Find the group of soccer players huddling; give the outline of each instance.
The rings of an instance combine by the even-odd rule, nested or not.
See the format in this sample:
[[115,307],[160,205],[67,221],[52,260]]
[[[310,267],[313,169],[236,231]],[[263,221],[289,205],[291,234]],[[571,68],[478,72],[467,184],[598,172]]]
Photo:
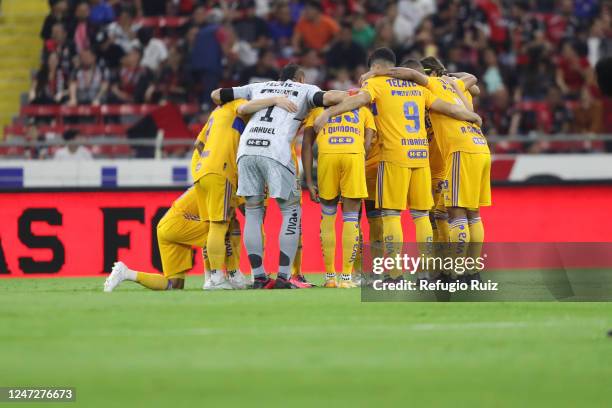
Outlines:
[[[298,64],[289,64],[283,68],[279,80],[215,90],[211,98],[219,105],[211,114],[195,143],[191,167],[194,185],[174,202],[157,226],[157,237],[164,274],[133,271],[122,262],[116,262],[103,290],[110,292],[127,279],[154,290],[183,289],[185,273],[193,268],[192,247],[202,248],[205,267],[204,289],[283,289],[311,287],[301,273],[301,188],[294,143],[300,128],[304,127],[301,157],[310,199],[321,204],[321,243],[326,273],[324,286],[330,288],[350,288],[358,286],[361,278],[363,239],[360,226],[363,199],[369,226],[369,244],[377,256],[394,257],[402,252],[404,240],[401,219],[402,211],[409,209],[415,226],[417,246],[421,254],[432,255],[438,243],[452,245],[454,256],[477,256],[485,233],[478,208],[490,205],[490,151],[481,130],[481,119],[474,111],[471,97],[478,94],[477,79],[469,73],[447,73],[443,64],[434,57],[404,60],[398,68],[394,52],[387,48],[379,48],[369,56],[369,70],[362,78],[361,89],[348,92],[332,90],[323,92],[316,86],[304,83],[304,73]],[[268,198],[276,199],[282,215],[277,278],[272,279],[263,268],[264,236],[263,224]],[[342,270],[338,278],[335,268],[336,215],[339,202],[342,206]],[[252,283],[239,270],[241,238],[245,245],[252,273]],[[443,271],[422,271],[422,279],[443,279]],[[313,174],[313,147],[316,141],[318,150],[316,186]],[[245,222],[243,234],[236,218],[236,211],[244,211]],[[401,279],[402,270],[390,270],[385,278],[391,280]],[[470,279],[479,279],[476,270]]]

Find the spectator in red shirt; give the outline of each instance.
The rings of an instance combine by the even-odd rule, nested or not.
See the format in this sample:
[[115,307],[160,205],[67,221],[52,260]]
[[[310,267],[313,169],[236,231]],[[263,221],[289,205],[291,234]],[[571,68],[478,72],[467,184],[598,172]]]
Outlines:
[[556,82],[559,87],[567,98],[574,99],[578,99],[581,90],[585,85],[591,69],[586,57],[579,55],[574,44],[568,42],[563,45],[561,57],[559,59],[556,74]]
[[295,28],[292,40],[292,44],[295,52],[300,51],[302,47],[320,52],[326,52],[335,35],[339,30],[338,23],[330,17],[323,14],[323,9],[319,1],[308,1],[305,6]]
[[110,91],[109,102],[123,104],[127,103],[144,103],[149,102],[153,94],[154,88],[151,84],[150,77],[146,69],[140,67],[141,52],[137,49],[133,49],[122,58],[122,66],[118,73],[112,78]]

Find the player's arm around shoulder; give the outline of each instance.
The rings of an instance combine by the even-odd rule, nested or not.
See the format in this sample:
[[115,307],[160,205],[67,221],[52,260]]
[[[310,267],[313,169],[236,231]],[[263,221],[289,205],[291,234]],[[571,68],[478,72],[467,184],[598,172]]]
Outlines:
[[274,97],[255,99],[247,102],[243,104],[238,107],[237,112],[239,115],[244,116],[250,115],[262,109],[267,108],[271,106],[276,106],[281,108],[289,112],[294,113],[298,111],[297,105],[284,96],[276,96]]
[[342,101],[326,109],[318,116],[314,122],[314,129],[315,133],[318,133],[328,121],[331,117],[360,108],[370,103],[372,98],[369,92],[362,89],[360,92],[352,96],[345,96]]
[[440,99],[437,99],[431,104],[430,109],[432,110],[446,115],[455,119],[475,123],[479,126],[483,125],[481,117],[477,114],[468,110],[465,106],[456,104],[452,104],[444,101]]

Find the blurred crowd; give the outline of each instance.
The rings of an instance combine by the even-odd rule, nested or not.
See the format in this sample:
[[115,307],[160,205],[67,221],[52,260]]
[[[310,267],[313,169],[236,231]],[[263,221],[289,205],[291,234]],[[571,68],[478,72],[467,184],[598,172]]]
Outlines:
[[[544,133],[599,133],[605,131],[602,98],[596,86],[593,67],[600,57],[612,55],[612,0],[346,0],[342,1],[248,0],[223,1],[207,0],[49,0],[51,10],[40,32],[44,42],[41,66],[33,80],[29,98],[31,104],[108,104],[173,102],[178,103],[199,103],[205,111],[210,108],[209,92],[217,87],[276,79],[279,67],[292,60],[304,65],[308,81],[327,89],[350,89],[358,86],[358,78],[364,72],[367,53],[375,47],[390,46],[400,59],[407,57],[439,56],[450,72],[472,72],[480,78],[481,95],[479,105],[489,135]],[[183,16],[180,26],[169,28],[142,24],[146,17]]]

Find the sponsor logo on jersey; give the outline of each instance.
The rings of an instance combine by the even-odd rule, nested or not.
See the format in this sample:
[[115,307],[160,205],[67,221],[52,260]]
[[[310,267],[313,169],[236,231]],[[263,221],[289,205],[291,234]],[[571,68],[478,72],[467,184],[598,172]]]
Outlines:
[[353,144],[354,142],[354,138],[352,137],[329,137],[328,140],[329,144],[335,144],[333,145],[344,144]]
[[408,158],[413,159],[423,159],[428,157],[428,151],[426,150],[412,150],[408,151]]
[[481,145],[485,145],[487,144],[486,139],[479,137],[473,137],[472,140],[474,144]]
[[265,139],[247,139],[246,143],[248,146],[265,147],[269,147],[270,145],[270,141]]
[[196,173],[197,172],[201,169],[202,165],[202,163],[200,162],[198,162],[195,168]]

